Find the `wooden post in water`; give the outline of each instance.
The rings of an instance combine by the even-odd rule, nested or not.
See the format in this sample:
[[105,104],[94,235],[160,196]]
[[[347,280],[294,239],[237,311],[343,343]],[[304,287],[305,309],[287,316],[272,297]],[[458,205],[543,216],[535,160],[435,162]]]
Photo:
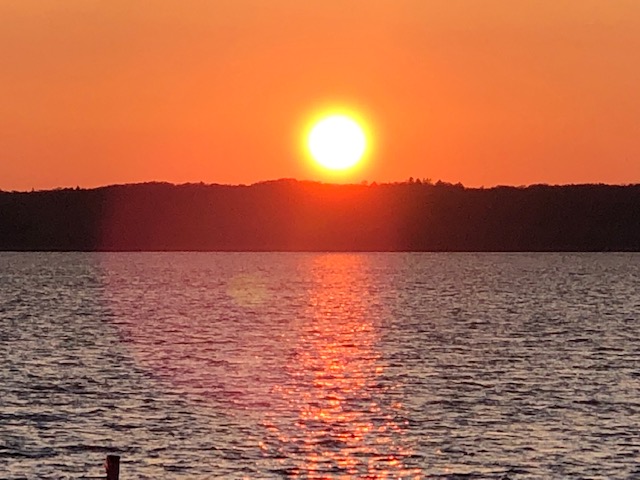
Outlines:
[[106,480],[119,480],[120,456],[116,455],[107,455],[105,464],[106,474]]

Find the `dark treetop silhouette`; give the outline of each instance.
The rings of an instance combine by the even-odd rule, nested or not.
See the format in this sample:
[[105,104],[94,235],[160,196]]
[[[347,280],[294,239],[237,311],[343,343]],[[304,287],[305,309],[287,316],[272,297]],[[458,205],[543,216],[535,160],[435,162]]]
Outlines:
[[438,182],[434,185],[417,181],[396,184],[336,185],[290,180],[277,180],[246,186],[153,183],[104,187],[95,189],[64,189],[30,192],[0,192],[0,250],[107,251],[166,250],[255,251],[640,251],[640,185],[622,186],[597,185],[508,187],[473,189]]

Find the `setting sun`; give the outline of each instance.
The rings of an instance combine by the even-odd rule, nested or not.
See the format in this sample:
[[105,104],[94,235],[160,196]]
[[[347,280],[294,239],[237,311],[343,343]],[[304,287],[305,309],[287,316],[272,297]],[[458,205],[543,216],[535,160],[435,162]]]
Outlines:
[[315,123],[308,134],[307,143],[308,150],[315,161],[323,167],[332,170],[344,170],[357,164],[363,156],[367,148],[367,136],[362,126],[351,117],[343,114],[335,114],[324,117]]

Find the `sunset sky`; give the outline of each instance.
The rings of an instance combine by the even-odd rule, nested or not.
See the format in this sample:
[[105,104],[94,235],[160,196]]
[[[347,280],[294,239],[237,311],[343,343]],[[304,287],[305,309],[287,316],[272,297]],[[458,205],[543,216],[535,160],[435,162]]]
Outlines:
[[[249,183],[285,177],[326,181],[393,181],[422,176],[472,186],[584,183],[640,183],[640,0],[306,0],[192,0],[186,1],[0,0],[0,190],[23,190],[150,181],[225,183]],[[349,108],[365,119],[372,138],[371,152],[362,166],[339,178],[313,167],[301,148],[303,131],[309,120],[327,107]]]

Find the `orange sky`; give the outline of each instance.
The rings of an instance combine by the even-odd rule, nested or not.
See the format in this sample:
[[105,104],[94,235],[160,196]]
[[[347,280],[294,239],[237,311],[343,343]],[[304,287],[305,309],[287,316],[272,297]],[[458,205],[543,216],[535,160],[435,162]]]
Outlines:
[[[640,183],[640,1],[636,0],[192,0],[186,1],[0,0],[0,189],[31,189],[147,181],[245,183],[287,177],[328,181],[394,181],[416,176],[474,185],[605,182],[612,183]],[[327,103],[358,109],[375,133],[376,146],[366,165],[339,180],[314,170],[299,150],[299,138],[305,122]]]

